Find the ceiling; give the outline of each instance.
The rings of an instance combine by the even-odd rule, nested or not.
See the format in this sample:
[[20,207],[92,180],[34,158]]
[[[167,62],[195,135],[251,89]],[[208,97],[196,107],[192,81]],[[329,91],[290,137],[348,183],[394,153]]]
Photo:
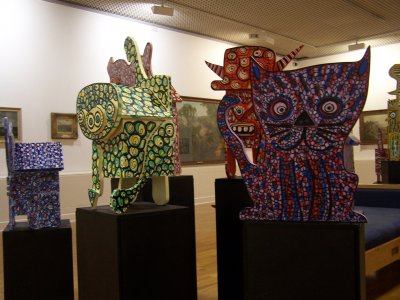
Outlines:
[[[263,46],[274,49],[277,54],[285,55],[303,43],[304,46],[297,59],[317,57],[347,52],[349,44],[362,43],[376,47],[400,42],[400,0],[246,0],[174,0],[170,1],[154,0],[133,1],[125,0],[65,0],[61,2],[67,2],[81,6],[185,31],[241,45],[252,45]],[[162,16],[153,14],[151,8],[155,4],[174,8],[174,16]],[[259,37],[251,40],[248,34],[255,34]]]

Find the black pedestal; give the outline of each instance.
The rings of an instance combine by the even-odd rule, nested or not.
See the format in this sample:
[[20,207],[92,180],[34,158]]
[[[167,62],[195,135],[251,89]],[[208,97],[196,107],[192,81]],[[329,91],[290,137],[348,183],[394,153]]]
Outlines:
[[253,206],[242,179],[217,179],[215,183],[216,189],[217,247],[218,271],[218,288],[219,300],[241,299],[252,300],[256,299],[265,300],[305,299],[309,300],[332,299],[348,300],[363,299],[365,287],[364,280],[364,254],[363,225],[358,224],[324,223],[295,223],[252,221],[240,222],[239,213],[242,208]]
[[30,229],[27,222],[17,222],[13,231],[7,226],[3,232],[4,283],[4,292],[6,300],[18,300],[35,299],[39,300],[70,299],[74,299],[73,281],[72,252],[72,232],[69,220],[62,220],[60,227],[35,230]]
[[217,250],[218,286],[218,299],[221,300],[243,299],[243,292],[244,288],[243,283],[243,265],[242,242],[242,223],[239,219],[239,213],[242,208],[252,206],[252,202],[248,194],[242,179],[216,179],[215,183],[216,205]]
[[[169,176],[170,200],[168,204],[173,205],[185,206],[189,207],[194,215],[194,187],[193,176]],[[140,194],[140,200],[147,202],[154,202],[152,196],[152,179],[148,180]]]
[[86,208],[79,208],[76,213],[77,225],[79,300],[141,299],[152,300],[167,299],[186,300],[197,299],[196,266],[194,221],[190,209],[186,207],[169,205],[165,206],[158,206],[152,203],[135,203],[126,213],[118,215],[105,206],[96,209]]
[[382,181],[383,183],[396,184],[400,183],[400,161],[381,161],[382,175]]
[[308,300],[347,300],[358,300],[365,299],[365,290],[363,224],[335,223],[295,223],[252,221],[245,221],[243,237],[244,257],[244,300],[280,300],[285,299]]

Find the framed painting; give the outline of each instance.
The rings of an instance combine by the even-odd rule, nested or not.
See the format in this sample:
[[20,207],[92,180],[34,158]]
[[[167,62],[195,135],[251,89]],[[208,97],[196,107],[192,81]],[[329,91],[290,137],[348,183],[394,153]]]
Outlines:
[[217,109],[219,102],[218,100],[188,97],[181,97],[183,101],[177,103],[179,134],[179,146],[180,158],[183,165],[194,165],[205,164],[224,163],[225,159],[225,154],[224,141],[219,131],[217,123]]
[[22,139],[22,133],[21,108],[0,107],[0,143],[4,143],[4,136],[3,117],[7,117],[10,123],[12,123],[12,129],[15,140],[16,141],[20,142]]
[[383,142],[387,145],[387,125],[388,127],[387,116],[388,112],[386,108],[381,110],[367,111],[362,111],[360,118],[360,138],[361,144],[366,145],[372,145],[372,144],[376,145],[378,137],[378,130],[381,129],[383,136]]
[[77,115],[72,113],[51,113],[51,139],[77,139],[78,135],[77,126]]

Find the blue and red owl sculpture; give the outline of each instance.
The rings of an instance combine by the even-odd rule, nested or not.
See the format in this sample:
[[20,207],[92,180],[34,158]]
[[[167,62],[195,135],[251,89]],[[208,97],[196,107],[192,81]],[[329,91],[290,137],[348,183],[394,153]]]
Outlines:
[[258,146],[258,160],[253,164],[245,154],[244,144],[229,122],[229,110],[242,102],[239,94],[227,94],[220,103],[218,110],[218,126],[230,150],[237,160],[244,181],[254,205],[241,211],[240,216],[241,220],[317,221],[366,222],[366,217],[352,210],[353,196],[358,184],[358,178],[356,174],[348,172],[344,165],[343,149],[346,140],[361,112],[366,100],[368,88],[370,57],[369,48],[359,62],[323,64],[290,71],[271,71],[260,65],[255,58],[251,58],[250,78],[251,86],[250,90],[252,105],[263,136]]

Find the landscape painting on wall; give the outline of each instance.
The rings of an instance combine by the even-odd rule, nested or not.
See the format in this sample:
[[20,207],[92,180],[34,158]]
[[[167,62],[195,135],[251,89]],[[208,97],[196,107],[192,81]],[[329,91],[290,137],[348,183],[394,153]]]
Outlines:
[[52,139],[77,139],[78,135],[77,126],[77,115],[73,113],[51,113],[51,135]]
[[9,122],[12,123],[12,132],[14,136],[16,141],[21,141],[22,136],[21,123],[21,110],[22,109],[18,108],[0,107],[0,143],[4,143],[4,136],[3,117],[7,117]]
[[386,108],[382,110],[366,111],[362,111],[360,118],[360,138],[361,144],[366,145],[373,145],[377,144],[378,134],[379,129],[382,131],[383,141],[386,145],[387,141],[387,116],[388,112]]
[[207,99],[188,97],[182,97],[183,101],[177,104],[178,112],[180,154],[182,165],[192,165],[216,163],[224,163],[224,142],[221,136],[216,122],[217,116],[217,109],[219,101]]

